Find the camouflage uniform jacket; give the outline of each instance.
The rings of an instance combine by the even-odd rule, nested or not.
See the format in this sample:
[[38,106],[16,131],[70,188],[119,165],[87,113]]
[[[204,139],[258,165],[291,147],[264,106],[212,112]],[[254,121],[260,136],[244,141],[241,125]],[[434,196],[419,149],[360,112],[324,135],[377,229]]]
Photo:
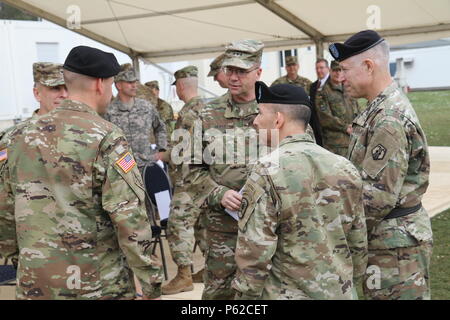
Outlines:
[[133,298],[135,293],[133,278],[129,267],[139,280],[146,295],[156,297],[160,295],[161,273],[160,264],[144,253],[151,241],[151,230],[144,206],[144,192],[140,175],[135,165],[125,172],[119,161],[126,155],[130,164],[134,161],[125,138],[120,129],[103,119],[86,104],[66,99],[58,108],[47,114],[27,122],[27,126],[18,126],[0,146],[0,150],[7,148],[7,159],[0,161],[0,254],[7,256],[20,251],[17,279],[16,296],[20,299],[104,299]]
[[[175,125],[175,130],[179,129],[186,130],[181,132],[192,134],[194,129],[195,122],[199,119],[199,114],[201,110],[205,105],[204,99],[199,96],[196,96],[188,101],[182,108],[179,112],[179,116]],[[181,187],[183,184],[183,176],[187,176],[187,171],[189,168],[188,164],[182,164],[177,166],[173,178],[177,187]],[[186,151],[190,155],[194,151],[192,146],[185,148],[191,151]],[[171,141],[172,146],[179,142]],[[190,143],[191,141],[189,140],[186,142]],[[191,159],[189,157],[187,160]]]
[[159,98],[157,100],[156,108],[159,113],[160,118],[164,121],[166,127],[167,135],[170,138],[173,131],[174,125],[174,113],[172,108],[170,104],[163,100]]
[[[30,119],[31,120],[36,119],[38,116],[39,108],[33,112],[31,117],[23,121],[0,132],[0,146],[4,145],[7,146],[10,144],[10,134],[17,128],[19,128],[27,125]],[[12,261],[15,266],[17,266],[18,256],[18,252],[9,252],[7,253],[9,254],[4,257]],[[4,216],[3,219],[11,221],[15,219],[12,213],[10,213],[9,217]],[[3,179],[0,175],[0,186],[3,182]],[[16,236],[13,234],[12,234],[8,236],[13,238]],[[2,256],[0,252],[0,257]]]
[[407,208],[416,206],[420,203],[429,183],[430,161],[426,138],[415,112],[406,96],[402,93],[396,84],[392,83],[379,95],[366,108],[353,122],[353,131],[349,148],[348,159],[360,170],[364,183],[364,202],[369,238],[369,249],[380,249],[415,246],[422,241],[431,241],[432,235],[428,214],[423,208],[415,213],[398,218],[382,220],[393,209],[397,207]]
[[282,139],[279,149],[260,159],[251,172],[243,190],[243,197],[239,218],[239,231],[236,252],[236,262],[239,270],[232,286],[247,299],[354,299],[353,281],[364,274],[367,262],[367,237],[362,200],[362,180],[356,168],[346,159],[331,153],[314,143],[308,134],[298,134]]
[[307,94],[309,94],[312,83],[310,80],[304,77],[298,75],[296,79],[295,80],[291,80],[285,75],[275,80],[271,85],[272,86],[273,86],[277,84],[290,84],[295,85],[301,87],[305,90]]
[[154,160],[154,155],[156,151],[152,150],[150,144],[151,134],[154,133],[156,140],[157,150],[167,149],[167,137],[165,125],[159,116],[155,108],[146,100],[135,98],[134,104],[130,108],[126,105],[117,97],[111,103],[105,116],[105,119],[113,123],[122,129],[129,143],[137,162],[138,167],[142,167]]
[[347,132],[347,127],[352,124],[353,120],[359,113],[359,106],[357,101],[346,94],[342,85],[334,85],[329,78],[328,79],[321,90],[317,92],[316,99],[316,109],[322,130],[323,144],[327,146],[348,147],[351,138]]
[[156,105],[157,103],[157,97],[152,93],[148,87],[140,83],[138,83],[137,86],[136,98],[143,99],[149,102],[153,105]]
[[[223,215],[228,216],[220,202],[225,192],[229,190],[239,191],[244,185],[248,172],[248,165],[250,161],[248,142],[257,136],[256,131],[253,127],[253,121],[258,113],[258,108],[256,100],[243,104],[238,104],[233,101],[230,94],[226,94],[209,103],[202,109],[199,119],[202,125],[202,133],[204,142],[202,151],[205,157],[201,160],[202,153],[194,153],[194,163],[189,166],[189,172],[182,183],[190,186],[188,192],[190,192],[195,205],[199,207],[203,205],[207,206],[207,210],[213,212],[219,217]],[[226,225],[219,222],[214,226],[209,224],[208,228],[215,228],[219,231],[237,233],[237,224]],[[196,149],[195,143],[199,142],[195,140],[192,148]]]
[[12,126],[5,129],[0,132],[0,140],[3,139],[8,139],[9,134],[13,131],[16,127],[24,125],[27,121],[34,119],[37,119],[35,118],[39,117],[38,112],[39,112],[39,108],[33,112],[31,117],[24,120]]

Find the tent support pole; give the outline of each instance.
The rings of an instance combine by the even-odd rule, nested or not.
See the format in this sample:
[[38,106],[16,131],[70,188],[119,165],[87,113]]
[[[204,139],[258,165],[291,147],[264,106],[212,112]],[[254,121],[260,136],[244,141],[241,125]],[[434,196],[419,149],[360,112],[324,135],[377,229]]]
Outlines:
[[139,58],[136,54],[136,56],[130,56],[130,57],[132,61],[133,67],[135,71],[137,78],[140,79],[140,69]]
[[323,58],[324,54],[324,45],[323,40],[317,39],[319,40],[315,40],[316,51],[316,55],[317,59]]

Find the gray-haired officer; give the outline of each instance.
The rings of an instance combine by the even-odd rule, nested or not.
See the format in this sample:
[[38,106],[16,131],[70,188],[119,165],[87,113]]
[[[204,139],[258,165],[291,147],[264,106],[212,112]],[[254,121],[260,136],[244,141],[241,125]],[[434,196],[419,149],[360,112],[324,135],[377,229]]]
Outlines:
[[421,200],[429,185],[430,160],[426,138],[417,116],[408,99],[392,79],[389,68],[389,44],[373,30],[366,30],[355,34],[343,43],[330,44],[329,50],[333,57],[340,62],[344,75],[343,83],[348,94],[355,98],[367,98],[368,106],[353,122],[348,157],[359,170],[364,182],[364,204],[368,230],[369,252],[368,265],[364,287],[366,297],[372,299],[430,299],[429,267],[432,250],[432,231],[428,214],[421,204]]

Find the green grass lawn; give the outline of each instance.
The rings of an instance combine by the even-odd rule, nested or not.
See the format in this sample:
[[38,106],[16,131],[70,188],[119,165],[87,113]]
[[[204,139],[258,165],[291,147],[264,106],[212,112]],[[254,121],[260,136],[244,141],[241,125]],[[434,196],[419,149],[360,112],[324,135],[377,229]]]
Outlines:
[[[429,146],[450,146],[450,91],[433,91],[431,92],[412,92],[407,95],[419,118],[422,127],[426,134]],[[359,104],[363,106],[367,105],[367,100],[363,99],[358,99]]]
[[[432,226],[434,243],[431,264],[430,276],[431,284],[431,300],[450,300],[450,234],[449,230],[450,222],[450,210],[444,211],[431,219]],[[356,284],[359,299],[364,299],[362,292],[362,288],[360,283]]]
[[[450,146],[450,91],[437,91],[433,92],[414,92],[407,94],[418,116],[430,146]],[[450,235],[449,231],[450,221],[450,209],[432,218],[432,223],[434,243],[433,253],[431,265],[431,292],[433,300],[442,299],[450,299]]]
[[431,295],[433,300],[450,300],[450,234],[449,230],[450,222],[450,210],[448,210],[432,218],[432,224],[434,243],[431,265]]
[[450,91],[436,91],[432,92],[414,92],[407,94],[420,120],[421,125],[426,134],[429,146],[450,146]]

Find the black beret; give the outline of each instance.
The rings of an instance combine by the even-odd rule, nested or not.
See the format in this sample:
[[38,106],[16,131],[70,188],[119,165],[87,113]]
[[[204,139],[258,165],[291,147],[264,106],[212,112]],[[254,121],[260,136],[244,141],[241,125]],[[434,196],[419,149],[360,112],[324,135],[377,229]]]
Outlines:
[[366,30],[357,33],[349,38],[343,43],[333,43],[329,46],[329,50],[334,59],[340,62],[348,58],[366,51],[384,41],[376,31],[370,30]]
[[264,82],[258,81],[255,86],[256,99],[258,103],[290,104],[298,104],[305,105],[311,107],[311,103],[308,95],[303,88],[294,85],[288,84],[278,84],[273,86],[269,88]]
[[96,78],[109,78],[118,74],[120,70],[120,66],[114,54],[105,52],[98,49],[86,46],[77,46],[72,49],[68,55],[63,66],[63,68],[69,71],[85,75]]

